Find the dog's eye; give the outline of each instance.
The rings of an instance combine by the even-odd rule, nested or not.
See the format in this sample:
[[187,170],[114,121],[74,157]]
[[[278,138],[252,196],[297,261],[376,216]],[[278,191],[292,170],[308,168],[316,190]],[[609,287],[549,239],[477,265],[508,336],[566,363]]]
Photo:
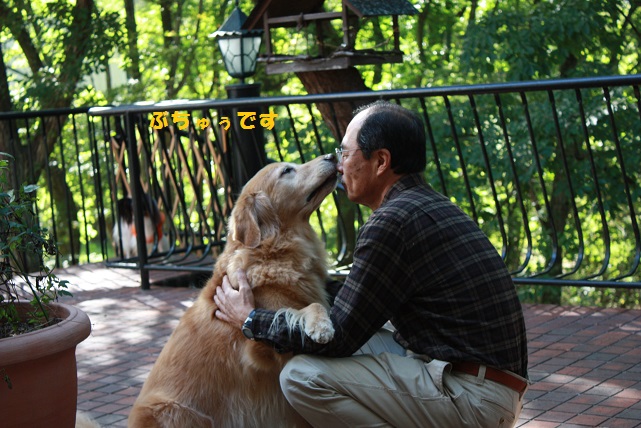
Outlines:
[[294,168],[289,166],[287,167],[286,167],[282,170],[280,175],[283,176],[290,173],[294,171]]

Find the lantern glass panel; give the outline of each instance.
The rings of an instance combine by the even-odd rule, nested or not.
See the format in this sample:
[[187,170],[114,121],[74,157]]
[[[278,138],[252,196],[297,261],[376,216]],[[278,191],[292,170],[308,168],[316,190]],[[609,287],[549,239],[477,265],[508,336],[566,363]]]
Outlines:
[[218,39],[219,48],[222,54],[226,69],[231,76],[237,78],[242,78],[250,76],[255,73],[257,58],[262,40],[262,36],[252,36],[240,34],[236,35],[222,37]]

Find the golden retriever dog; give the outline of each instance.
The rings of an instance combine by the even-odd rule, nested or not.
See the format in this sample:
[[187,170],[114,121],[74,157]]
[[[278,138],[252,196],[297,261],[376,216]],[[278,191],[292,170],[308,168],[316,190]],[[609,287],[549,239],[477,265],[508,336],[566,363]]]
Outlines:
[[336,158],[332,155],[326,155],[304,164],[276,163],[267,165],[246,184],[230,216],[228,240],[224,250],[216,262],[212,276],[193,305],[185,313],[160,354],[135,403],[129,417],[129,427],[168,427],[185,428],[208,427],[287,427],[308,425],[289,405],[281,392],[278,378],[282,368],[292,355],[276,353],[268,344],[246,339],[238,326],[234,326],[215,318],[216,305],[212,297],[227,273],[233,287],[238,288],[235,271],[244,269],[254,292],[256,307],[277,310],[287,307],[286,318],[289,325],[298,324],[312,341],[327,343],[333,336],[334,330],[328,316],[325,283],[327,276],[326,253],[323,245],[309,223],[310,216],[337,184]]

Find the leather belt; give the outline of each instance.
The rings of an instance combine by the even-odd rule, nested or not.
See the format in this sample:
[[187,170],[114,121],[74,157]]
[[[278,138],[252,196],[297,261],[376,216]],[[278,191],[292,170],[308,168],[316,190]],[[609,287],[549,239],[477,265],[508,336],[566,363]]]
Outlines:
[[[487,366],[486,366],[485,379],[493,381],[503,385],[519,393],[519,398],[522,398],[523,395],[528,386],[527,382],[520,379],[508,372],[500,370]],[[452,370],[475,376],[478,376],[481,365],[477,363],[464,362],[452,363]]]

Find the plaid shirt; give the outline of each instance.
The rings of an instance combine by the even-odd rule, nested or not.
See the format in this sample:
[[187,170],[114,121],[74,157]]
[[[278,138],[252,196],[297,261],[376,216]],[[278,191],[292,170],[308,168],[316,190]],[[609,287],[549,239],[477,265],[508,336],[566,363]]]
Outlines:
[[273,311],[257,309],[252,328],[257,339],[270,341],[280,352],[311,353],[337,357],[350,355],[358,349],[389,319],[396,329],[395,338],[403,347],[417,353],[448,362],[478,362],[527,377],[527,343],[522,309],[509,273],[497,251],[473,220],[445,197],[426,184],[419,173],[403,176],[388,192],[382,204],[370,217],[359,233],[352,268],[344,284],[338,291],[331,307],[330,316],[336,331],[333,340],[323,345],[302,339],[300,331],[291,332],[284,328],[269,330],[275,315]]

